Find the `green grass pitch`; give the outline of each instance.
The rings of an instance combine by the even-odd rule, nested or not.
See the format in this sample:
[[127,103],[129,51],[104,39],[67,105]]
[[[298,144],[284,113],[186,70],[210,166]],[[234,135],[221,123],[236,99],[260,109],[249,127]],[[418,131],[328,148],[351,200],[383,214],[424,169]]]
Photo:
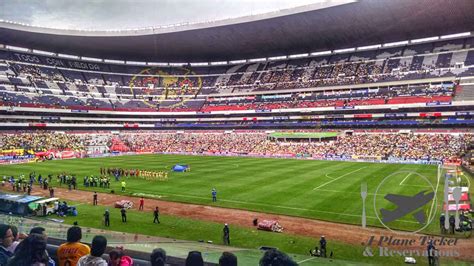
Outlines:
[[[0,175],[13,175],[26,174],[33,171],[44,176],[66,172],[78,176],[79,189],[86,189],[82,184],[84,175],[98,175],[100,167],[136,168],[146,170],[170,170],[168,181],[148,181],[132,177],[127,179],[127,194],[141,193],[149,197],[158,197],[164,200],[217,206],[304,217],[351,224],[361,224],[362,203],[360,192],[361,182],[367,182],[368,196],[366,202],[367,222],[368,226],[382,226],[376,217],[374,209],[374,192],[384,178],[393,175],[384,181],[376,195],[376,209],[384,208],[393,209],[393,205],[382,197],[388,193],[403,194],[412,196],[421,191],[430,190],[432,185],[437,191],[438,201],[436,206],[426,205],[425,209],[428,216],[432,214],[435,219],[423,232],[438,233],[437,218],[442,203],[443,179],[438,180],[438,166],[367,163],[281,159],[204,156],[165,155],[137,155],[105,158],[95,158],[49,161],[38,163],[0,166]],[[415,230],[421,228],[410,214],[401,219],[387,224],[392,228],[407,230]],[[191,171],[183,173],[170,172],[172,166],[178,163],[191,165]],[[218,202],[212,203],[211,188],[217,188]],[[120,184],[112,179],[111,190],[120,191]],[[101,187],[92,189],[101,192]],[[427,178],[429,182],[422,178],[418,174]],[[54,177],[54,186],[58,185]]]

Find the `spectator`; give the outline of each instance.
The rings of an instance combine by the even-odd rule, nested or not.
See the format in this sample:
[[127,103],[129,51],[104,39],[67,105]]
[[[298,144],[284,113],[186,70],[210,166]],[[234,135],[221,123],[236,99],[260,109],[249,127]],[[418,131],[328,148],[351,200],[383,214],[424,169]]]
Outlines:
[[164,266],[166,262],[166,251],[160,248],[156,248],[158,249],[154,249],[150,256],[150,258],[151,266]]
[[297,266],[297,263],[292,260],[288,255],[276,249],[270,249],[265,252],[259,263],[260,266]]
[[12,245],[14,238],[10,225],[0,224],[0,237],[1,241],[0,246],[0,265],[7,265],[7,262],[10,257],[13,255],[10,251],[6,250]]
[[42,235],[33,233],[31,234],[19,244],[17,248],[14,256],[8,261],[8,266],[27,265],[48,265],[50,259],[46,251],[47,242],[46,241],[46,237]]
[[[36,234],[41,235],[45,238],[46,242],[48,237],[45,231],[45,228],[41,227],[35,227],[30,230],[30,234]],[[49,251],[45,250],[46,255],[49,259],[48,264],[50,266],[54,266],[56,264],[54,260],[50,257],[48,252]]]
[[106,260],[105,260],[101,257],[104,253],[106,249],[107,245],[107,240],[104,236],[98,235],[93,238],[92,242],[91,251],[90,255],[86,255],[81,257],[78,261],[77,265],[80,266],[107,266],[108,264]]
[[20,242],[19,240],[20,234],[19,236],[18,228],[15,226],[11,226],[11,228],[13,236],[13,241],[11,246],[6,249],[13,254],[14,254],[16,248]]
[[67,234],[67,242],[59,246],[57,251],[57,255],[59,263],[59,266],[75,266],[77,263],[80,257],[90,254],[90,247],[79,242],[82,237],[82,231],[80,227],[76,226],[73,226],[68,229]]
[[131,257],[124,254],[123,249],[124,248],[118,248],[111,250],[109,253],[109,261],[108,265],[111,266],[129,266],[133,265],[133,261]]
[[204,264],[204,260],[203,260],[201,252],[197,251],[190,251],[188,254],[188,255],[185,262],[185,266],[203,266]]
[[37,234],[44,235],[46,237],[45,231],[46,229],[42,227],[32,227],[34,228],[30,229],[30,234]]
[[236,266],[238,265],[237,261],[237,257],[232,253],[228,252],[223,252],[220,258],[219,259],[219,266]]

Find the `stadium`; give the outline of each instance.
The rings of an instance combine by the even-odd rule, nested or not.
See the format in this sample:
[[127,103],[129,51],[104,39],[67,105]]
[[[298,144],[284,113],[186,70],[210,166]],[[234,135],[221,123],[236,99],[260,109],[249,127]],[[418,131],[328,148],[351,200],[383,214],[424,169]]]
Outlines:
[[[375,264],[470,265],[474,263],[472,229],[472,177],[474,173],[474,2],[469,0],[444,1],[414,0],[344,0],[312,2],[263,12],[229,15],[224,19],[172,22],[128,27],[117,21],[100,26],[116,13],[135,12],[134,1],[102,1],[107,12],[81,26],[68,8],[60,9],[61,1],[53,1],[58,11],[53,20],[66,19],[63,25],[25,21],[26,17],[35,18],[44,3],[32,0],[31,7],[0,2],[0,89],[0,239],[0,265],[230,265],[371,265]],[[66,246],[81,244],[85,244],[67,256]],[[146,1],[149,10],[157,9],[158,1]],[[201,13],[201,8],[192,6],[193,17]],[[103,257],[105,264],[86,263]],[[139,10],[146,15],[146,5]]]

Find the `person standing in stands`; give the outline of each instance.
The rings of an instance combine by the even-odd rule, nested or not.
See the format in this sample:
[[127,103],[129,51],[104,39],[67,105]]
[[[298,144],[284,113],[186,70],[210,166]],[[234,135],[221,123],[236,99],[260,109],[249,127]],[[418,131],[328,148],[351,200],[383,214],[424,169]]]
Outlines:
[[73,226],[68,229],[67,234],[67,242],[59,246],[57,253],[57,257],[59,262],[59,266],[76,266],[76,265],[80,257],[90,254],[90,250],[89,246],[80,243],[82,236],[82,231],[80,227],[76,226]]
[[95,207],[98,203],[98,196],[96,192],[94,192],[93,197],[93,205],[95,205]]
[[142,196],[139,202],[139,210],[142,210],[143,212],[144,206],[144,199]]
[[160,223],[159,218],[159,209],[157,206],[154,211],[154,218],[153,223]]
[[120,210],[121,214],[122,222],[126,222],[125,223],[127,222],[126,211],[125,207],[122,207],[121,212]]
[[217,200],[217,192],[215,188],[214,187],[211,191],[212,198],[212,202],[216,202]]
[[106,209],[104,215],[104,226],[110,227],[108,226],[110,226],[110,214],[108,209]]

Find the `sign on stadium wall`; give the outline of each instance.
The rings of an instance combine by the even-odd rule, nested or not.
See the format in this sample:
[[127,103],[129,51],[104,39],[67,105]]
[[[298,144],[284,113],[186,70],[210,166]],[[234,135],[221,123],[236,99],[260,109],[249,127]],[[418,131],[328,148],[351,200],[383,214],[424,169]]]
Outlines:
[[426,103],[426,106],[438,106],[443,105],[441,106],[450,105],[453,103],[449,101],[450,102],[446,102],[436,101],[434,102],[430,102]]
[[383,115],[386,117],[407,117],[407,113],[387,113]]
[[100,65],[96,63],[68,60],[56,58],[47,57],[18,53],[13,53],[14,58],[20,61],[30,63],[39,64],[44,63],[51,66],[69,68],[73,68],[83,70],[101,70]]

